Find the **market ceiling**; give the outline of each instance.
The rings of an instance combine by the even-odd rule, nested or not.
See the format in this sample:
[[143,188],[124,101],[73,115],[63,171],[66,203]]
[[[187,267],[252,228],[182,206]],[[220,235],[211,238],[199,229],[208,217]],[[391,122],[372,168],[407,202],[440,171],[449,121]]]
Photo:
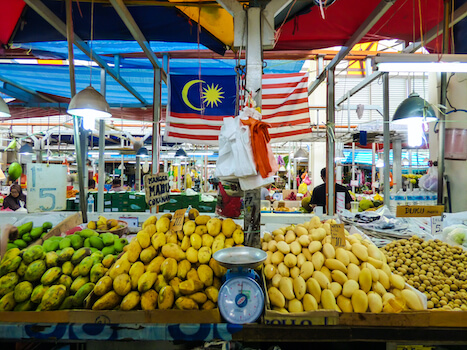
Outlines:
[[[430,39],[439,38],[443,14],[443,0],[337,0],[329,7],[322,9],[311,0],[291,1],[276,15],[274,23],[277,39],[274,51],[309,50],[346,44],[363,24],[371,20],[370,16],[378,8],[384,7],[380,17],[359,41],[361,42],[392,38],[413,41],[423,39],[423,35],[430,31],[435,33]],[[142,1],[126,0],[124,2],[147,40],[151,42],[155,41],[192,43],[199,47],[205,47],[218,54],[224,54],[226,49],[233,44],[233,17],[216,3],[207,0],[198,2],[166,0],[158,1]],[[21,0],[0,0],[2,8],[0,15],[0,43],[16,45],[28,42],[61,41],[65,38],[40,15]],[[134,39],[109,0],[94,0],[94,31],[93,36],[95,40],[120,40],[124,43]],[[91,0],[73,1],[73,17],[75,34],[85,41],[91,39]],[[60,21],[65,22],[65,2],[56,0],[26,0],[31,4],[39,4],[46,7]],[[134,98],[120,87],[116,85],[114,98],[119,100],[124,107],[131,107],[135,101],[124,100]],[[439,40],[432,40],[423,44],[433,52],[440,52]],[[138,86],[142,81],[137,80],[130,82],[141,96],[148,94],[146,87]],[[466,0],[455,1],[456,8],[465,8]],[[33,90],[69,97],[54,91],[48,91],[44,88]],[[114,53],[111,49],[103,59],[111,62]],[[138,54],[141,50],[134,50],[129,53]],[[106,97],[112,100],[112,91]],[[394,3],[389,8],[385,3]],[[135,59],[132,63],[136,65],[139,60]],[[144,101],[151,102],[145,96]],[[66,67],[52,67],[57,69]]]

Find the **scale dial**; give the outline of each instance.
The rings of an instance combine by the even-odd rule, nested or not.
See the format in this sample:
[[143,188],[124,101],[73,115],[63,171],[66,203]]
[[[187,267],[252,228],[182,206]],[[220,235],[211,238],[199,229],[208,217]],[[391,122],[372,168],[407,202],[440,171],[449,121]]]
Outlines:
[[260,316],[264,307],[264,296],[263,291],[256,281],[247,277],[236,277],[226,281],[220,289],[218,300],[219,309],[221,314],[227,322],[235,324],[242,324],[255,322]]

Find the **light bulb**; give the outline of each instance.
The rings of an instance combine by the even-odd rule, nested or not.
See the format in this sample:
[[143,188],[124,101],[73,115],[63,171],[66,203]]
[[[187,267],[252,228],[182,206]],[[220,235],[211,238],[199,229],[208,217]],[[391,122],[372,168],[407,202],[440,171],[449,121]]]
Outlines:
[[90,130],[94,130],[95,128],[95,124],[96,118],[93,116],[88,116],[84,118],[83,119],[83,129]]
[[406,121],[408,137],[408,143],[409,147],[418,147],[422,145],[424,132],[423,129],[423,122],[422,118],[410,118],[406,120]]

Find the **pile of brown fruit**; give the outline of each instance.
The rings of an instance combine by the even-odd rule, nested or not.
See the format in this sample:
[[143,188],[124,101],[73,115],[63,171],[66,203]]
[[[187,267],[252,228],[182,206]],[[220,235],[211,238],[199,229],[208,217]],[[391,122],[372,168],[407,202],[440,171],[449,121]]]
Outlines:
[[386,245],[383,250],[387,257],[387,261],[393,273],[399,274],[405,278],[406,282],[426,295],[428,299],[428,309],[435,309],[440,308],[450,310],[463,311],[467,311],[467,252],[459,247],[452,246],[437,239],[425,241],[417,236],[414,236],[409,239],[397,240]]

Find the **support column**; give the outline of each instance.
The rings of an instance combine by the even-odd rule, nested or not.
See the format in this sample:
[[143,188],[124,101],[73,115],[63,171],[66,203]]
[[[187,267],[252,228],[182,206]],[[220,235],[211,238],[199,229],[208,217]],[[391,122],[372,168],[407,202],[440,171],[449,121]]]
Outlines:
[[371,186],[374,194],[375,187],[374,186],[376,179],[376,147],[375,143],[372,143],[372,175]]
[[356,178],[355,165],[355,142],[352,142],[352,167],[351,172],[352,176],[351,179],[353,184],[352,185],[352,192],[355,193],[355,186],[353,185]]
[[[247,9],[247,43],[246,60],[247,64],[246,71],[246,89],[256,94],[255,99],[257,107],[262,107],[262,51],[261,25],[262,21],[260,7],[251,7]],[[244,204],[244,219],[245,245],[258,248],[261,248],[260,235],[261,213],[260,209],[261,189],[259,188],[249,191],[245,191]],[[249,6],[254,6],[251,2]]]
[[389,118],[389,73],[384,73],[382,78],[383,80],[383,133],[384,155],[384,165],[383,178],[384,186],[383,190],[384,196],[384,204],[389,206],[390,186],[390,159],[389,155],[390,151],[390,141]]
[[137,156],[136,155],[135,173],[135,191],[140,192],[141,190],[141,168],[140,163],[141,157]]
[[402,188],[402,171],[401,167],[402,149],[401,139],[396,137],[393,141],[393,179],[395,190],[398,191]]
[[[105,141],[105,120],[101,119],[99,121],[99,153],[98,176],[98,187],[97,210],[98,213],[104,213],[104,194],[105,172],[105,161],[104,157]],[[101,92],[102,94],[102,89]]]
[[328,70],[327,83],[327,131],[326,135],[327,147],[326,151],[327,161],[326,171],[327,197],[327,215],[334,215],[335,211],[335,174],[334,169],[335,147],[335,89],[335,70],[333,69]]
[[[159,165],[160,137],[160,130],[159,126],[161,111],[161,70],[154,68],[154,78],[153,101],[153,127],[152,150],[152,173],[156,175],[159,171]],[[158,205],[151,208],[151,213],[158,213]]]

